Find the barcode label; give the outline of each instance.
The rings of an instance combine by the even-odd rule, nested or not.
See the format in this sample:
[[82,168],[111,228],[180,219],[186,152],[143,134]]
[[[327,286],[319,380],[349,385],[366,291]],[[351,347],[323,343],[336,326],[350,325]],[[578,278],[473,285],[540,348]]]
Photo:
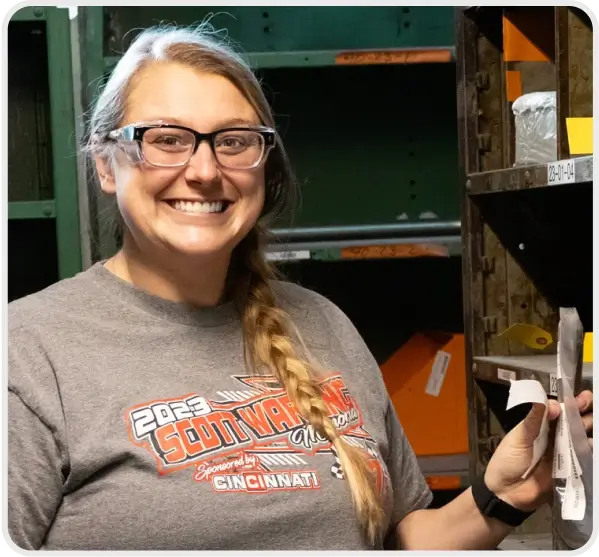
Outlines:
[[425,391],[425,393],[431,396],[439,396],[450,361],[451,357],[449,353],[442,351],[438,351],[435,358]]
[[561,410],[556,429],[554,449],[553,472],[553,478],[558,479],[567,479],[571,474],[570,470],[571,461],[570,448],[569,431],[567,421],[565,418],[565,411],[564,404],[561,402]]
[[266,259],[270,261],[290,261],[305,260],[310,259],[311,255],[309,250],[303,250],[301,251],[289,251],[267,252],[266,255]]
[[517,377],[516,372],[499,368],[498,371],[498,377],[500,380],[507,381],[516,381]]
[[557,396],[558,394],[558,388],[557,384],[558,382],[557,377],[555,374],[551,374],[550,377],[550,385],[549,394],[553,396]]

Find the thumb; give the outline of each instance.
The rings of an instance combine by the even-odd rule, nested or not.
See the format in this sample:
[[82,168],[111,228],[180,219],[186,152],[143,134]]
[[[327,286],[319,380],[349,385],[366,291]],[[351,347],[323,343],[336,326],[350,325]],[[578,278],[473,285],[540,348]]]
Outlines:
[[532,447],[536,438],[539,434],[545,417],[546,407],[544,404],[537,403],[533,403],[532,408],[528,414],[508,435],[511,439],[512,442],[524,447]]

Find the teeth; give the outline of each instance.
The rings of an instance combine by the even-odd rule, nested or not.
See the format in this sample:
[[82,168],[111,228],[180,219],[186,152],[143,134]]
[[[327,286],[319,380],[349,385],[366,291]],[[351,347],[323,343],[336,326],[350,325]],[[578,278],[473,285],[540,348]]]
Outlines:
[[173,208],[178,211],[190,213],[217,213],[222,211],[223,206],[223,202],[211,202],[213,203],[203,202],[175,201],[169,203]]

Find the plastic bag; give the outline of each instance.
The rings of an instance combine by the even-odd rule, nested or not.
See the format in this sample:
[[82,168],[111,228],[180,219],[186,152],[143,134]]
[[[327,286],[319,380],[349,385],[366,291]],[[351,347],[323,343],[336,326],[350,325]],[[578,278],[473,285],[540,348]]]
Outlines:
[[538,92],[524,95],[515,100],[512,107],[515,119],[515,166],[554,162],[557,157],[557,125],[556,92]]
[[556,431],[553,475],[554,479],[554,501],[555,549],[577,549],[585,545],[590,538],[593,526],[593,455],[575,398],[579,391],[582,377],[582,357],[584,332],[577,311],[571,308],[561,308],[558,337],[558,359],[557,374],[558,400],[562,409]]

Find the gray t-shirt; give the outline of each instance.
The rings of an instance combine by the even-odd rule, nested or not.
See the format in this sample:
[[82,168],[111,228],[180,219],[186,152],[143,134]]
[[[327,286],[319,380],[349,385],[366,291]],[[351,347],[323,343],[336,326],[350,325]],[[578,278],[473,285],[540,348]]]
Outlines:
[[[97,264],[89,270],[9,305],[9,421],[8,524],[11,538],[21,548],[69,550],[285,550],[367,549],[360,535],[346,481],[330,443],[320,438],[299,418],[279,384],[270,377],[248,375],[244,363],[240,322],[231,304],[200,310],[146,294]],[[380,480],[386,485],[386,515],[390,532],[406,514],[430,505],[431,494],[390,402],[378,366],[349,319],[327,299],[297,285],[280,282],[274,284],[281,305],[289,312],[311,352],[331,372],[321,382],[333,419],[347,441],[366,448]]]

